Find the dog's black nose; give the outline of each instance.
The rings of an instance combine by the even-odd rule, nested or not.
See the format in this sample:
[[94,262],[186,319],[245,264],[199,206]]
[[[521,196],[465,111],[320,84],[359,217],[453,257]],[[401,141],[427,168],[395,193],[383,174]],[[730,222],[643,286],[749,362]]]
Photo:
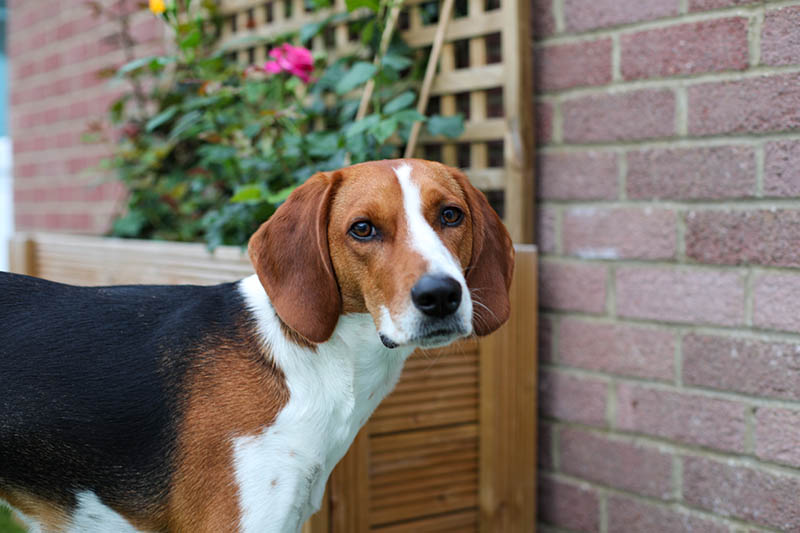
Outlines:
[[415,306],[426,315],[441,318],[453,314],[458,308],[461,300],[462,290],[460,284],[454,278],[444,275],[423,275],[411,290],[411,297]]

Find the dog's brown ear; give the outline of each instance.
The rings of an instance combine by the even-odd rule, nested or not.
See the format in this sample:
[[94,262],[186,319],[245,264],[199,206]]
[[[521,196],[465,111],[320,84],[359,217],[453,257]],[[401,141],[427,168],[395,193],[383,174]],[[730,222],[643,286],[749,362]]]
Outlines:
[[251,238],[248,245],[248,251],[257,275],[281,320],[290,328],[311,342],[320,343],[329,339],[335,327],[341,312],[341,298],[330,257],[327,234],[330,205],[337,176],[318,172],[293,192],[288,198]]
[[468,288],[470,289],[474,307],[473,316],[473,327],[476,335],[483,336],[496,330],[508,319],[510,312],[509,292],[514,266],[514,248],[509,234],[498,215],[489,204],[484,194],[474,187],[460,170],[451,167],[450,171],[465,192],[471,214],[473,238],[471,259],[465,275]]

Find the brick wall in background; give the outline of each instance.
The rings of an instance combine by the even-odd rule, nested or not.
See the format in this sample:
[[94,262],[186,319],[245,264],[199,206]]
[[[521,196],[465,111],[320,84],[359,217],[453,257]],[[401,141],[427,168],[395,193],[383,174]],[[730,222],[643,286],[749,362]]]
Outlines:
[[694,0],[534,0],[536,22],[539,242],[542,252],[541,284],[540,519],[543,531],[657,532],[721,532],[800,531],[800,189],[800,1]]
[[[123,50],[111,37],[117,28],[115,23],[94,16],[86,1],[18,0],[10,2],[8,45],[10,88],[10,132],[14,140],[14,208],[16,230],[42,229],[100,234],[108,228],[112,213],[122,196],[121,188],[90,168],[106,155],[107,147],[82,143],[81,138],[91,120],[102,117],[119,90],[96,75],[100,70],[125,64]],[[134,50],[138,57],[156,53],[163,47],[162,26],[149,12],[140,12],[132,20],[133,35],[141,44]],[[134,0],[123,0],[123,4],[130,8],[140,3]]]

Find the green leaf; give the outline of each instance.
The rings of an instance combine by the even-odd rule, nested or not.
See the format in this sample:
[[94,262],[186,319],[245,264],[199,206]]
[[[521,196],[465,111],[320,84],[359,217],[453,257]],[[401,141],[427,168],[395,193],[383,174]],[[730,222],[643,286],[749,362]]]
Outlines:
[[121,77],[128,73],[129,73],[150,64],[151,61],[158,59],[158,57],[154,56],[145,57],[133,60],[124,65],[117,70],[116,75],[117,77]]
[[347,0],[345,1],[348,12],[352,12],[360,8],[367,8],[376,13],[379,11],[380,5],[379,0]]
[[309,145],[309,154],[315,157],[329,157],[337,151],[339,146],[339,134],[334,132],[330,132],[326,133],[313,133],[307,136],[307,141]]
[[382,121],[374,127],[370,129],[370,131],[379,143],[383,144],[396,130],[398,126],[398,121],[394,118],[389,118]]
[[348,137],[352,137],[361,133],[377,125],[380,120],[380,116],[376,114],[372,114],[354,123],[347,127],[345,134]]
[[435,115],[429,118],[427,122],[427,130],[433,135],[443,135],[447,137],[454,138],[462,134],[464,130],[463,115],[447,116]]
[[194,28],[189,32],[187,36],[180,41],[180,45],[181,49],[185,50],[197,47],[201,40],[202,35],[199,28]]
[[135,236],[139,236],[142,229],[147,222],[146,216],[141,211],[132,211],[124,216],[115,220],[112,226],[112,233],[117,236],[130,237]]
[[261,201],[264,195],[263,185],[254,183],[246,185],[237,188],[235,194],[231,197],[230,202],[235,203],[255,203]]
[[327,19],[322,21],[309,23],[302,26],[299,32],[299,39],[301,44],[305,44],[311,39],[319,33],[327,24],[328,20]]
[[384,67],[388,67],[394,70],[399,71],[403,70],[408,67],[412,65],[412,60],[409,58],[401,55],[388,53],[390,54],[384,55],[381,62]]
[[203,115],[200,111],[194,110],[182,116],[176,121],[175,125],[170,133],[170,139],[174,139],[178,137],[203,117]]
[[178,110],[177,106],[171,106],[166,109],[148,121],[145,128],[147,132],[151,132],[174,117]]
[[383,110],[385,114],[392,114],[404,109],[411,105],[415,101],[416,97],[415,93],[412,91],[405,91],[390,101],[384,106]]
[[394,118],[401,123],[405,123],[409,124],[418,121],[425,121],[426,117],[420,113],[415,109],[407,109],[394,114]]
[[336,85],[336,94],[344,94],[354,89],[368,80],[374,75],[377,69],[373,64],[361,61],[354,64],[350,70],[342,77]]

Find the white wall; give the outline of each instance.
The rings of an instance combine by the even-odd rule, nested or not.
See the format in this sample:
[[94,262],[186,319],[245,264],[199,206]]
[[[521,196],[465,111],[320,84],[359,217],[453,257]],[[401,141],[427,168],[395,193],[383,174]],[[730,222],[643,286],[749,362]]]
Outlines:
[[13,205],[12,201],[13,197],[12,178],[12,156],[11,141],[10,137],[0,137],[0,271],[9,269],[8,247],[8,241],[12,234],[13,230]]

